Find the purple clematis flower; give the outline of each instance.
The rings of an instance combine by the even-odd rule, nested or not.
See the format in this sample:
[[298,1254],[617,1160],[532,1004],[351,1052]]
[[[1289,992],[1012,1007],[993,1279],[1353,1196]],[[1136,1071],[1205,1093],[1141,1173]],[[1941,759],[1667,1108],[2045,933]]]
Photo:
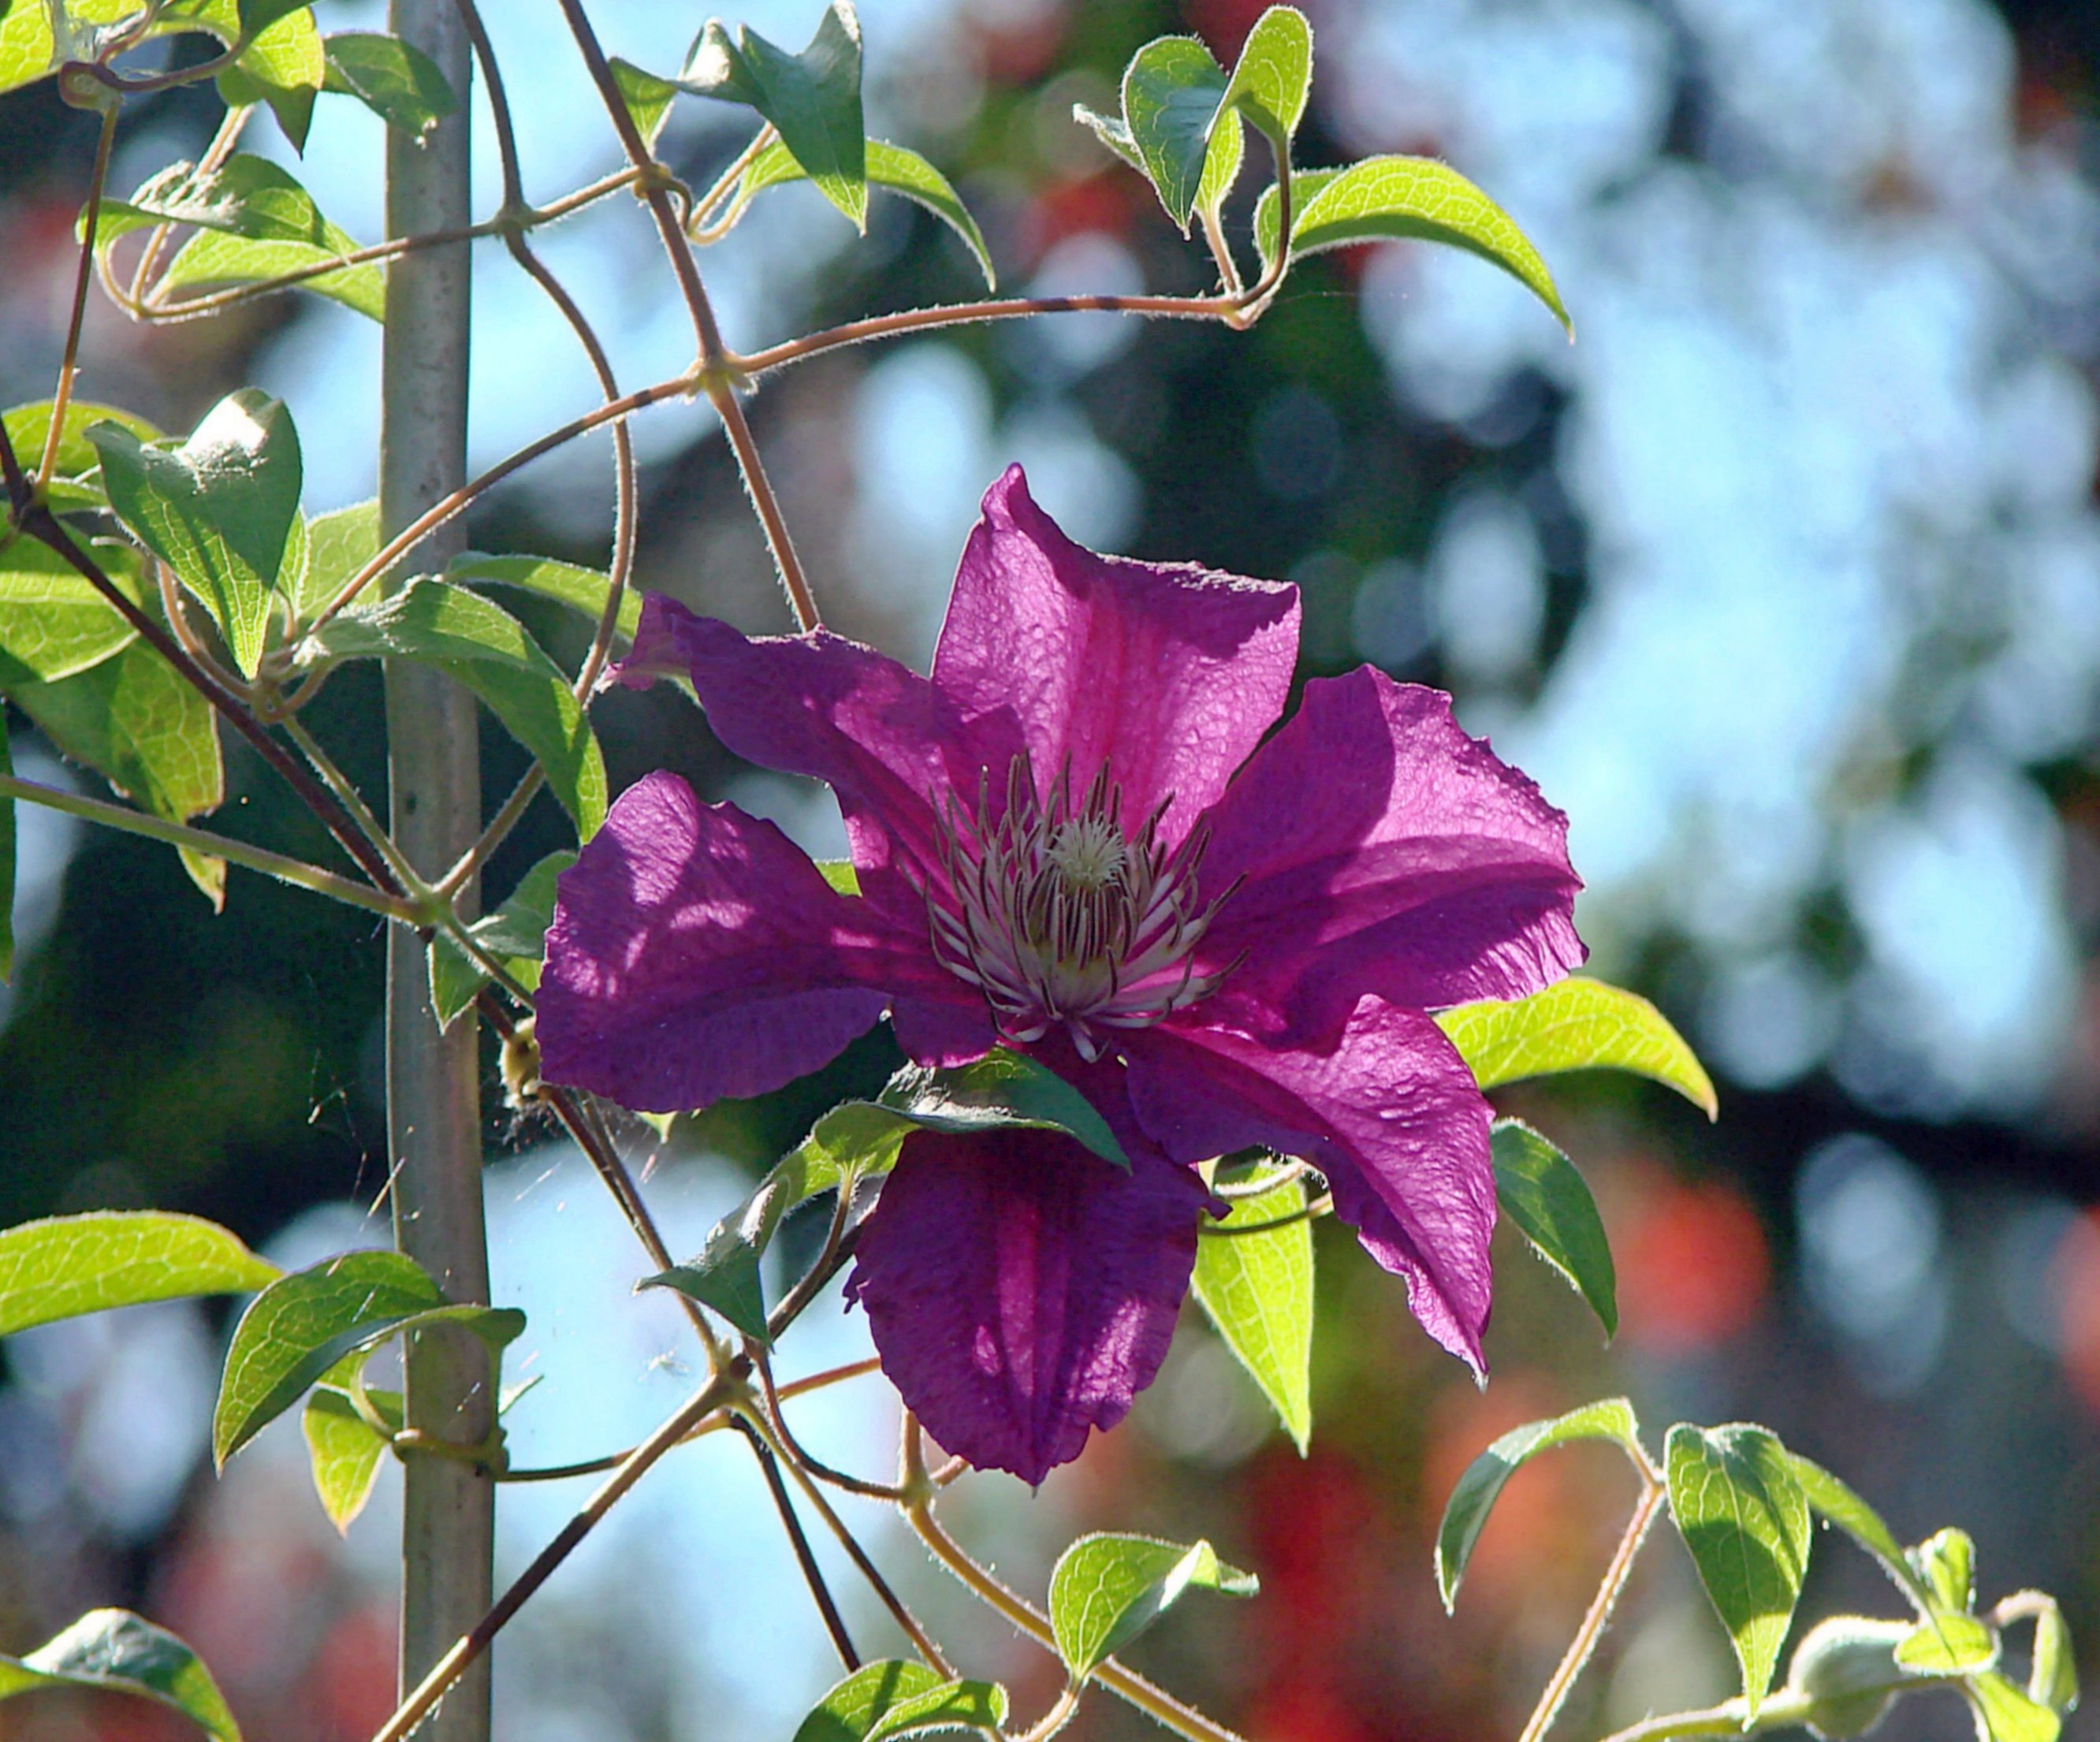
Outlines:
[[1115,1130],[1132,1162],[1125,1173],[1057,1133],[910,1137],[862,1231],[851,1287],[905,1401],[948,1449],[1035,1482],[1121,1418],[1163,1359],[1210,1197],[1191,1164],[1258,1144],[1309,1161],[1374,1259],[1405,1280],[1412,1311],[1435,1339],[1480,1369],[1495,1206],[1486,1105],[1468,1069],[1426,1011],[1471,999],[1529,995],[1581,962],[1563,815],[1454,721],[1447,696],[1364,669],[1308,684],[1299,710],[1277,730],[1296,658],[1299,603],[1290,585],[1098,556],[1070,541],[1031,500],[1017,466],[993,486],[964,555],[929,678],[829,633],[759,641],[652,597],[622,681],[688,675],[721,742],[752,762],[827,781],[841,804],[862,894],[842,896],[779,831],[659,772],[628,790],[560,885],[537,1018],[545,1076],[656,1112],[767,1092],[823,1065],[885,1013],[915,1061],[959,1065],[1002,1043],[1033,1053],[1081,1088]]

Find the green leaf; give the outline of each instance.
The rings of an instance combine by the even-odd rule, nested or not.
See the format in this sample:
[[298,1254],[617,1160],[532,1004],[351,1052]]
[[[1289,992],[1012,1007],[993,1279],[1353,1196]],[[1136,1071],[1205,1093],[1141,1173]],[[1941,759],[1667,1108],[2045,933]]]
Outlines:
[[197,1218],[170,1213],[101,1211],[33,1221],[0,1232],[0,1336],[69,1316],[153,1301],[260,1290],[282,1274],[221,1226]]
[[1847,1615],[1828,1618],[1811,1629],[1798,1645],[1789,1665],[1787,1689],[1815,1702],[1803,1719],[1818,1738],[1839,1738],[1864,1735],[1877,1723],[1897,1694],[1905,1691],[1912,1679],[1895,1662],[1895,1647],[1904,1637],[1908,1624]]
[[1977,1674],[1963,1684],[1979,1718],[1987,1742],[2056,1742],[2062,1729],[2060,1718],[2046,1706],[2037,1703],[2002,1676],[1992,1672]]
[[85,1614],[56,1637],[22,1658],[0,1655],[0,1700],[45,1687],[61,1687],[122,1692],[148,1698],[184,1715],[220,1742],[240,1742],[240,1732],[215,1682],[201,1660],[180,1638],[127,1611],[100,1608]]
[[1203,176],[1213,130],[1229,81],[1202,42],[1191,36],[1158,37],[1139,50],[1125,68],[1122,86],[1123,125],[1139,156],[1140,165],[1169,215],[1185,236]]
[[[1280,197],[1277,184],[1273,183],[1263,191],[1256,203],[1253,221],[1255,240],[1264,276],[1273,269],[1281,229]],[[1339,168],[1294,169],[1290,181],[1295,229],[1296,216],[1301,216],[1307,205],[1322,189],[1345,171]]]
[[[11,920],[16,880],[17,842],[15,800],[11,797],[0,797],[0,986],[11,981],[14,963],[14,939]],[[13,773],[11,749],[4,711],[0,709],[0,775],[11,778]]]
[[921,1663],[891,1660],[867,1664],[834,1686],[796,1729],[793,1742],[885,1742],[886,1739],[941,1730],[992,1730],[1006,1723],[1008,1701],[1004,1687],[983,1682],[946,1681]]
[[1493,1127],[1492,1152],[1498,1202],[1504,1214],[1543,1259],[1569,1283],[1595,1312],[1609,1338],[1617,1334],[1616,1271],[1600,1216],[1586,1183],[1565,1153],[1535,1130],[1517,1120],[1500,1120]]
[[1447,1612],[1451,1612],[1473,1549],[1504,1486],[1515,1471],[1537,1453],[1581,1440],[1604,1440],[1619,1444],[1638,1468],[1646,1470],[1634,1410],[1626,1399],[1616,1398],[1589,1404],[1555,1418],[1530,1422],[1502,1435],[1470,1464],[1451,1493],[1440,1526],[1434,1560],[1440,1592]]
[[862,47],[858,21],[850,6],[836,0],[826,11],[808,48],[791,56],[746,27],[739,26],[734,43],[719,20],[708,20],[676,83],[686,91],[747,105],[774,125],[784,144],[825,196],[864,232],[866,223],[866,139],[862,104]]
[[45,0],[14,0],[13,6],[0,16],[0,94],[15,89],[43,77],[54,66],[54,39]]
[[302,630],[377,553],[381,547],[379,506],[376,498],[315,517],[306,523],[305,562],[287,595],[296,627]]
[[[42,683],[0,658],[0,688],[37,723],[61,753],[95,768],[119,792],[167,820],[182,822],[216,809],[224,796],[223,766],[215,716],[210,704],[149,646],[136,640],[90,668],[59,681]],[[216,906],[223,900],[223,863],[185,853],[183,862],[192,879]]]
[[[112,421],[129,429],[143,441],[158,440],[163,433],[147,420],[130,412],[93,402],[76,399],[68,402],[55,458],[55,477],[67,478],[91,470],[99,465],[99,456],[85,432],[95,423]],[[7,411],[0,420],[25,470],[33,470],[39,463],[49,430],[51,401],[45,400],[20,404]],[[18,5],[32,3],[32,0],[16,0]]]
[[[97,228],[98,252],[131,231],[165,223],[197,227],[200,231],[170,260],[159,284],[168,291],[204,284],[253,283],[343,257],[358,249],[357,242],[324,216],[305,189],[285,170],[261,157],[238,153],[214,173],[179,162],[152,178],[126,201],[104,201]],[[336,300],[377,320],[384,317],[384,267],[368,261],[305,280],[298,286]]]
[[1586,977],[1572,977],[1522,1000],[1485,1001],[1460,1005],[1438,1013],[1436,1019],[1486,1089],[1525,1078],[1586,1068],[1609,1068],[1632,1072],[1670,1087],[1714,1118],[1718,1108],[1711,1080],[1688,1046],[1653,1004],[1634,994]]
[[1105,147],[1132,168],[1144,173],[1145,161],[1129,130],[1119,117],[1104,116],[1085,105],[1074,103],[1072,112],[1074,121],[1091,130]]
[[[574,852],[559,851],[545,856],[527,871],[510,896],[494,911],[469,926],[469,932],[528,992],[537,989],[542,970],[545,931],[553,917],[558,876],[576,860]],[[439,932],[429,946],[429,970],[433,1004],[442,1028],[448,1028],[472,1002],[489,977],[448,937]]]
[[[1312,31],[1304,15],[1289,5],[1269,7],[1255,23],[1246,38],[1223,99],[1222,108],[1238,111],[1273,141],[1286,143],[1294,136],[1306,108],[1312,75]],[[1287,150],[1278,154],[1287,161]]]
[[1967,1533],[1956,1528],[1943,1529],[1906,1553],[1905,1558],[1932,1594],[1935,1607],[1943,1612],[1965,1615],[1974,1603],[1974,1543]]
[[213,1424],[214,1459],[220,1466],[345,1357],[393,1336],[442,1324],[458,1324],[497,1350],[523,1333],[524,1316],[515,1310],[448,1305],[439,1286],[414,1261],[396,1252],[370,1251],[348,1254],[275,1282],[253,1302],[236,1327],[226,1361]]
[[298,509],[302,471],[298,438],[283,403],[245,388],[219,401],[179,449],[145,445],[131,430],[108,422],[88,432],[100,454],[112,509],[137,536],[165,562],[211,611],[245,675],[254,676],[265,645],[271,592],[276,585]]
[[[137,631],[98,589],[47,545],[24,534],[0,545],[0,686],[6,686],[13,667],[43,682],[55,682],[88,669],[117,654],[136,638]],[[139,597],[139,562],[130,546],[101,540],[87,547],[96,562],[137,602]]]
[[294,662],[302,670],[344,659],[399,656],[447,672],[478,695],[545,770],[549,786],[572,818],[580,840],[589,840],[603,819],[607,805],[607,775],[598,743],[564,675],[515,619],[498,606],[463,587],[424,576],[375,605],[352,606],[324,624],[298,645]]
[[1236,1597],[1251,1597],[1260,1588],[1255,1577],[1221,1563],[1207,1540],[1188,1546],[1134,1535],[1099,1533],[1082,1537],[1067,1548],[1053,1568],[1049,1590],[1049,1612],[1057,1649],[1074,1683],[1083,1682],[1101,1663],[1145,1631],[1189,1589],[1206,1589]]
[[[907,148],[871,139],[866,142],[865,178],[867,184],[897,193],[915,201],[949,225],[969,248],[990,289],[996,287],[995,276],[986,244],[979,227],[946,178],[921,155]],[[806,170],[780,140],[762,149],[743,173],[735,196],[718,223],[726,227],[733,223],[760,193],[774,186],[806,178]]]
[[[542,557],[527,555],[490,555],[470,552],[453,559],[446,570],[446,579],[457,583],[495,584],[521,589],[570,606],[594,624],[602,618],[611,584],[607,573]],[[631,642],[637,629],[642,602],[640,589],[630,585],[623,590],[616,624],[617,636]]]
[[612,57],[608,66],[631,120],[644,142],[653,148],[680,86],[620,57]]
[[328,60],[310,6],[301,4],[287,11],[254,34],[232,66],[217,76],[217,89],[228,107],[267,102],[295,151],[303,153],[315,100],[327,79]]
[[1303,1180],[1295,1178],[1280,1187],[1250,1197],[1234,1198],[1221,1229],[1265,1228],[1262,1233],[1218,1233],[1207,1229],[1198,1241],[1192,1284],[1196,1298],[1219,1334],[1264,1393],[1303,1456],[1311,1436],[1309,1369],[1313,1325],[1314,1265],[1311,1220],[1303,1215],[1308,1200]]
[[1033,1057],[996,1047],[979,1061],[953,1068],[908,1066],[897,1073],[880,1097],[880,1103],[904,1114],[913,1123],[932,1130],[964,1134],[1012,1127],[1060,1130],[1104,1160],[1127,1171],[1129,1160],[1109,1124],[1079,1091]]
[[[309,1395],[302,1414],[302,1429],[316,1490],[327,1516],[343,1535],[368,1501],[390,1444],[359,1412],[348,1391],[322,1384]],[[404,1423],[399,1393],[383,1390],[368,1390],[367,1401],[397,1433]],[[362,1354],[350,1359],[362,1361]]]
[[2037,1592],[2042,1606],[2036,1615],[2028,1693],[2030,1699],[2058,1713],[2068,1713],[2079,1704],[2080,1691],[2076,1654],[2068,1626],[2055,1599]]
[[1308,200],[1294,223],[1290,246],[1295,257],[1366,241],[1394,239],[1427,240],[1464,249],[1500,267],[1530,288],[1573,335],[1573,325],[1545,262],[1510,216],[1470,181],[1432,158],[1392,156],[1373,157],[1347,168]]
[[1877,1511],[1838,1476],[1801,1454],[1788,1453],[1787,1462],[1813,1511],[1826,1522],[1842,1530],[1874,1559],[1924,1616],[1933,1612],[1932,1596],[1911,1566],[1903,1548]]
[[419,48],[399,37],[377,33],[341,33],[326,37],[323,45],[326,66],[324,88],[329,91],[354,95],[393,129],[417,139],[425,136],[438,121],[457,111],[457,98],[440,70]]
[[1666,1436],[1665,1470],[1671,1510],[1710,1600],[1727,1630],[1742,1671],[1745,1704],[1752,1718],[1766,1696],[1798,1599],[1811,1548],[1810,1503],[1784,1445],[1770,1431],[1752,1424],[1732,1424],[1709,1430],[1679,1423]]
[[1908,1671],[1943,1678],[1994,1669],[2000,1657],[2000,1644],[1994,1630],[1971,1615],[1950,1613],[1917,1624],[1896,1644],[1895,1660]]
[[814,862],[817,869],[832,887],[840,894],[858,898],[861,893],[856,869],[849,860],[823,860]]

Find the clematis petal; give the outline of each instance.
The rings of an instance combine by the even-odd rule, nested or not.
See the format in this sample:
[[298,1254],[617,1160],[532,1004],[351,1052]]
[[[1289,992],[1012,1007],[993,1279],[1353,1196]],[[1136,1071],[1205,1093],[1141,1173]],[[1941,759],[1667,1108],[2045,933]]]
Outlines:
[[1098,555],[1070,540],[1031,498],[1017,465],[986,493],[982,518],[967,544],[934,659],[933,683],[966,719],[1015,718],[1040,783],[1052,782],[1068,764],[1077,787],[1105,765],[1123,789],[1123,814],[1135,825],[1171,795],[1162,833],[1170,845],[1179,840],[1282,712],[1296,655],[1299,612],[1296,588],[1180,565],[1156,565]]
[[[624,792],[574,867],[562,875],[538,1002],[537,1033],[548,1081],[587,1088],[638,1110],[671,1112],[769,1091],[826,1063],[880,1017],[893,998],[970,1017],[968,990],[937,967],[917,937],[890,931],[864,904],[839,894],[775,827],[725,805],[704,805],[682,778],[660,771]],[[986,1047],[992,1038],[980,1005],[975,1013]]]
[[1207,1197],[1199,1180],[1130,1133],[1128,1174],[1097,1158],[1060,1133],[1021,1131],[969,1140],[920,1131],[910,1136],[861,1234],[851,1291],[866,1308],[885,1371],[938,1443],[979,1467],[1005,1469],[1032,1484],[1081,1451],[1090,1429],[1114,1427],[1163,1361],[1193,1264],[1197,1224]]
[[665,675],[689,676],[715,734],[732,752],[760,766],[820,778],[833,788],[841,807],[863,896],[898,923],[924,926],[924,906],[915,885],[946,875],[933,827],[950,792],[974,798],[982,769],[995,762],[999,780],[1018,742],[990,738],[991,727],[968,728],[928,680],[873,650],[822,630],[800,637],[750,638],[718,620],[700,617],[666,597],[652,593],[646,600],[633,650],[618,673],[621,681],[641,688]]
[[1238,961],[1213,1007],[1219,1020],[1258,1031],[1304,1037],[1332,1029],[1369,993],[1406,1008],[1438,1008],[1476,999],[1524,997],[1562,977],[1586,955],[1573,927],[1573,901],[1580,884],[1567,859],[1565,816],[1544,801],[1534,783],[1458,726],[1446,695],[1362,668],[1340,678],[1309,682],[1296,715],[1251,759],[1207,819],[1213,831],[1201,874],[1207,893],[1241,880],[1204,940],[1207,968]]
[[1491,1303],[1490,1240],[1496,1217],[1488,1107],[1464,1062],[1429,1017],[1368,998],[1357,1006],[1336,1041],[1326,1050],[1277,1049],[1227,1030],[1164,1027],[1129,1038],[1130,1097],[1141,1127],[1176,1161],[1189,1162],[1258,1144],[1305,1158],[1327,1176],[1336,1209],[1379,1264],[1405,1278],[1413,1314],[1438,1343],[1484,1373],[1483,1335]]

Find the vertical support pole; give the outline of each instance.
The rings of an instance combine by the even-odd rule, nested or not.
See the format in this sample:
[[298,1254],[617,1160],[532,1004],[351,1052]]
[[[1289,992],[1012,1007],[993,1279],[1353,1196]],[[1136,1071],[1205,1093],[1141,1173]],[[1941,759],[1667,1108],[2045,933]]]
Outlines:
[[[483,1206],[478,1029],[471,1010],[442,1034],[431,1009],[423,946],[408,928],[393,927],[389,938],[386,1057],[395,1245],[430,1271],[455,1303],[487,1303],[489,1286]],[[464,245],[408,254],[389,265],[382,382],[381,518],[388,536],[465,482],[470,294],[468,248]],[[427,1455],[407,1462],[399,1673],[404,1694],[485,1612],[492,1602],[494,1484],[473,1464]],[[389,659],[385,677],[392,835],[408,860],[426,879],[439,876],[474,840],[481,823],[477,720],[472,697],[443,673]],[[386,144],[386,226],[390,238],[468,224],[470,121],[462,108],[417,140],[390,128]],[[408,1424],[457,1444],[485,1441],[496,1421],[490,1356],[477,1340],[449,1328],[417,1338],[406,1358]],[[470,88],[469,42],[452,0],[390,0],[390,29],[430,56],[463,100]],[[450,1693],[423,1733],[434,1742],[488,1742],[489,1676],[484,1659]],[[437,569],[464,541],[457,521],[410,552],[395,576]]]

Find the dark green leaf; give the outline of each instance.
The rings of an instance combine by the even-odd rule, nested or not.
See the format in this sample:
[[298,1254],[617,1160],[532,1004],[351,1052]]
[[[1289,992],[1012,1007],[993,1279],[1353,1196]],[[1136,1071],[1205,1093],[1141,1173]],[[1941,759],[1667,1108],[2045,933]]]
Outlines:
[[1573,327],[1546,265],[1509,215],[1467,179],[1434,159],[1382,156],[1364,161],[1339,174],[1307,202],[1294,222],[1291,244],[1294,257],[1374,240],[1410,239],[1436,242],[1471,251],[1516,277],[1542,300],[1573,336]]
[[980,1061],[954,1068],[907,1066],[895,1075],[880,1096],[880,1104],[905,1114],[913,1123],[932,1130],[964,1134],[1013,1127],[1061,1130],[1102,1159],[1127,1170],[1129,1160],[1109,1124],[1079,1092],[1052,1071],[1027,1056],[997,1047]]
[[1988,1742],[2057,1742],[2062,1725],[2057,1713],[2032,1700],[2008,1680],[1996,1673],[1983,1673],[1966,1680],[1963,1684],[1981,1721]]
[[1924,1616],[1932,1613],[1932,1595],[1912,1568],[1904,1552],[1878,1513],[1846,1484],[1826,1469],[1798,1453],[1788,1453],[1788,1464],[1815,1515],[1843,1531],[1881,1564],[1884,1570]]
[[866,224],[866,139],[862,105],[862,49],[858,23],[851,7],[836,0],[825,12],[810,45],[798,56],[787,54],[746,27],[739,27],[734,42],[719,20],[708,21],[676,83],[687,91],[747,105],[774,125],[784,144],[822,192],[862,231]]
[[465,588],[426,576],[375,605],[351,606],[307,637],[297,649],[297,664],[304,669],[344,659],[397,656],[446,671],[479,696],[544,768],[550,787],[575,822],[580,838],[588,841],[603,819],[608,800],[602,756],[589,724],[562,672],[508,611]]
[[278,580],[298,510],[302,472],[298,438],[282,403],[249,388],[220,400],[183,446],[174,450],[143,444],[132,431],[112,423],[97,424],[89,434],[99,452],[112,506],[131,531],[168,563],[212,613],[244,674],[254,676],[266,642],[271,595]]
[[866,1665],[832,1687],[797,1728],[793,1742],[884,1742],[885,1739],[938,1730],[994,1729],[1004,1724],[1008,1713],[1005,1690],[994,1683],[943,1680],[936,1672],[919,1663],[892,1660]]
[[[569,606],[595,624],[602,615],[611,583],[605,572],[540,557],[527,555],[489,555],[470,552],[453,559],[446,570],[447,578],[453,582],[501,584],[532,593]],[[617,636],[631,642],[638,624],[642,598],[639,589],[630,585],[623,591],[616,624]]]
[[1101,1663],[1145,1630],[1189,1589],[1208,1589],[1231,1596],[1250,1597],[1259,1590],[1255,1577],[1221,1563],[1207,1541],[1188,1546],[1139,1536],[1099,1533],[1081,1537],[1061,1555],[1051,1577],[1048,1607],[1057,1649],[1074,1682],[1083,1682]]
[[1279,1188],[1233,1201],[1223,1230],[1265,1229],[1260,1233],[1205,1233],[1198,1242],[1192,1286],[1197,1299],[1224,1341],[1273,1406],[1303,1456],[1310,1436],[1309,1368],[1313,1325],[1314,1265],[1311,1220],[1303,1215],[1307,1202],[1304,1180],[1294,1178]]
[[1999,1642],[1994,1630],[1970,1614],[1947,1613],[1917,1625],[1896,1644],[1895,1660],[1908,1671],[1939,1678],[1958,1676],[1995,1668],[2000,1657]]
[[1770,1431],[1751,1424],[1732,1424],[1709,1430],[1679,1423],[1666,1437],[1665,1469],[1671,1510],[1710,1600],[1727,1631],[1741,1669],[1746,1706],[1753,1718],[1767,1693],[1798,1602],[1811,1548],[1810,1502],[1783,1444]]
[[[135,638],[137,632],[98,589],[47,545],[22,534],[0,545],[0,686],[7,683],[13,668],[46,683],[76,675],[114,655]],[[89,553],[136,603],[140,597],[138,558],[131,548],[110,540],[89,544]]]
[[1609,1340],[1617,1330],[1615,1268],[1602,1222],[1586,1181],[1564,1153],[1535,1130],[1517,1120],[1497,1121],[1493,1131],[1493,1162],[1500,1209],[1543,1259],[1562,1275],[1596,1313]]
[[[368,1502],[390,1445],[359,1412],[347,1390],[320,1384],[309,1395],[302,1414],[302,1428],[317,1493],[331,1522],[344,1535]],[[400,1431],[404,1421],[399,1393],[382,1390],[368,1390],[366,1400],[395,1433]]]
[[420,139],[439,121],[457,111],[457,99],[440,70],[420,49],[397,37],[376,33],[345,33],[328,36],[324,43],[326,67],[325,90],[353,95],[396,130]]
[[1439,1013],[1436,1019],[1473,1070],[1483,1089],[1522,1078],[1585,1068],[1609,1068],[1632,1072],[1670,1087],[1714,1118],[1718,1109],[1711,1081],[1688,1046],[1654,1005],[1635,994],[1586,977],[1572,977],[1523,1000],[1488,1000],[1454,1007]]
[[396,1334],[443,1324],[457,1324],[498,1349],[522,1333],[524,1316],[514,1310],[447,1304],[437,1284],[412,1260],[396,1252],[351,1253],[276,1281],[258,1295],[236,1325],[226,1361],[213,1423],[214,1458],[220,1466],[345,1357]]
[[0,1336],[69,1316],[148,1302],[262,1289],[281,1275],[277,1268],[254,1255],[232,1233],[207,1220],[171,1213],[103,1211],[33,1221],[0,1232]]
[[[576,862],[576,853],[562,850],[545,856],[527,871],[510,896],[494,911],[468,927],[470,933],[528,992],[537,989],[542,968],[545,933],[553,917],[558,875]],[[433,937],[429,950],[429,970],[433,1003],[441,1026],[447,1029],[472,1002],[489,977],[449,937],[440,932]]]
[[[949,225],[969,248],[990,289],[996,286],[994,269],[982,231],[946,177],[919,153],[885,142],[871,139],[866,142],[866,183],[910,198]],[[805,178],[805,170],[779,140],[762,149],[745,171],[735,196],[717,223],[725,227],[734,221],[759,193],[771,187]]]
[[613,57],[608,65],[631,120],[645,143],[653,147],[680,86],[620,57]]
[[[0,986],[12,981],[14,959],[12,911],[16,880],[16,824],[14,798],[0,796]],[[13,778],[11,752],[3,709],[0,711],[0,777]],[[0,1236],[0,1247],[4,1247],[4,1236]]]
[[1198,197],[1215,121],[1229,81],[1202,43],[1194,37],[1168,37],[1156,39],[1139,50],[1126,68],[1122,86],[1123,121],[1145,171],[1167,211],[1185,236]]
[[293,616],[301,629],[331,602],[338,593],[377,555],[381,547],[378,502],[374,499],[320,515],[306,523],[305,561],[289,594]]
[[1631,1404],[1620,1397],[1589,1404],[1555,1418],[1530,1422],[1502,1435],[1472,1462],[1452,1491],[1440,1526],[1435,1559],[1438,1586],[1447,1612],[1451,1612],[1472,1550],[1505,1484],[1515,1471],[1537,1453],[1580,1440],[1605,1440],[1619,1444],[1638,1468],[1646,1469]]
[[218,75],[217,84],[221,98],[230,107],[267,102],[296,152],[303,152],[315,101],[326,79],[329,64],[311,7],[299,4],[258,30],[249,29],[250,41],[232,67]]
[[192,1649],[176,1636],[125,1610],[100,1609],[85,1614],[55,1638],[23,1657],[0,1656],[0,1700],[45,1687],[63,1687],[123,1692],[150,1699],[187,1717],[220,1742],[240,1742],[240,1731],[211,1674]]
[[[68,403],[55,459],[55,477],[70,477],[91,470],[100,464],[99,456],[85,432],[95,424],[110,421],[129,429],[143,441],[159,440],[162,432],[147,420],[127,411],[94,402],[75,399]],[[49,430],[51,402],[46,400],[20,404],[4,413],[5,430],[25,470],[33,471],[39,463]]]

